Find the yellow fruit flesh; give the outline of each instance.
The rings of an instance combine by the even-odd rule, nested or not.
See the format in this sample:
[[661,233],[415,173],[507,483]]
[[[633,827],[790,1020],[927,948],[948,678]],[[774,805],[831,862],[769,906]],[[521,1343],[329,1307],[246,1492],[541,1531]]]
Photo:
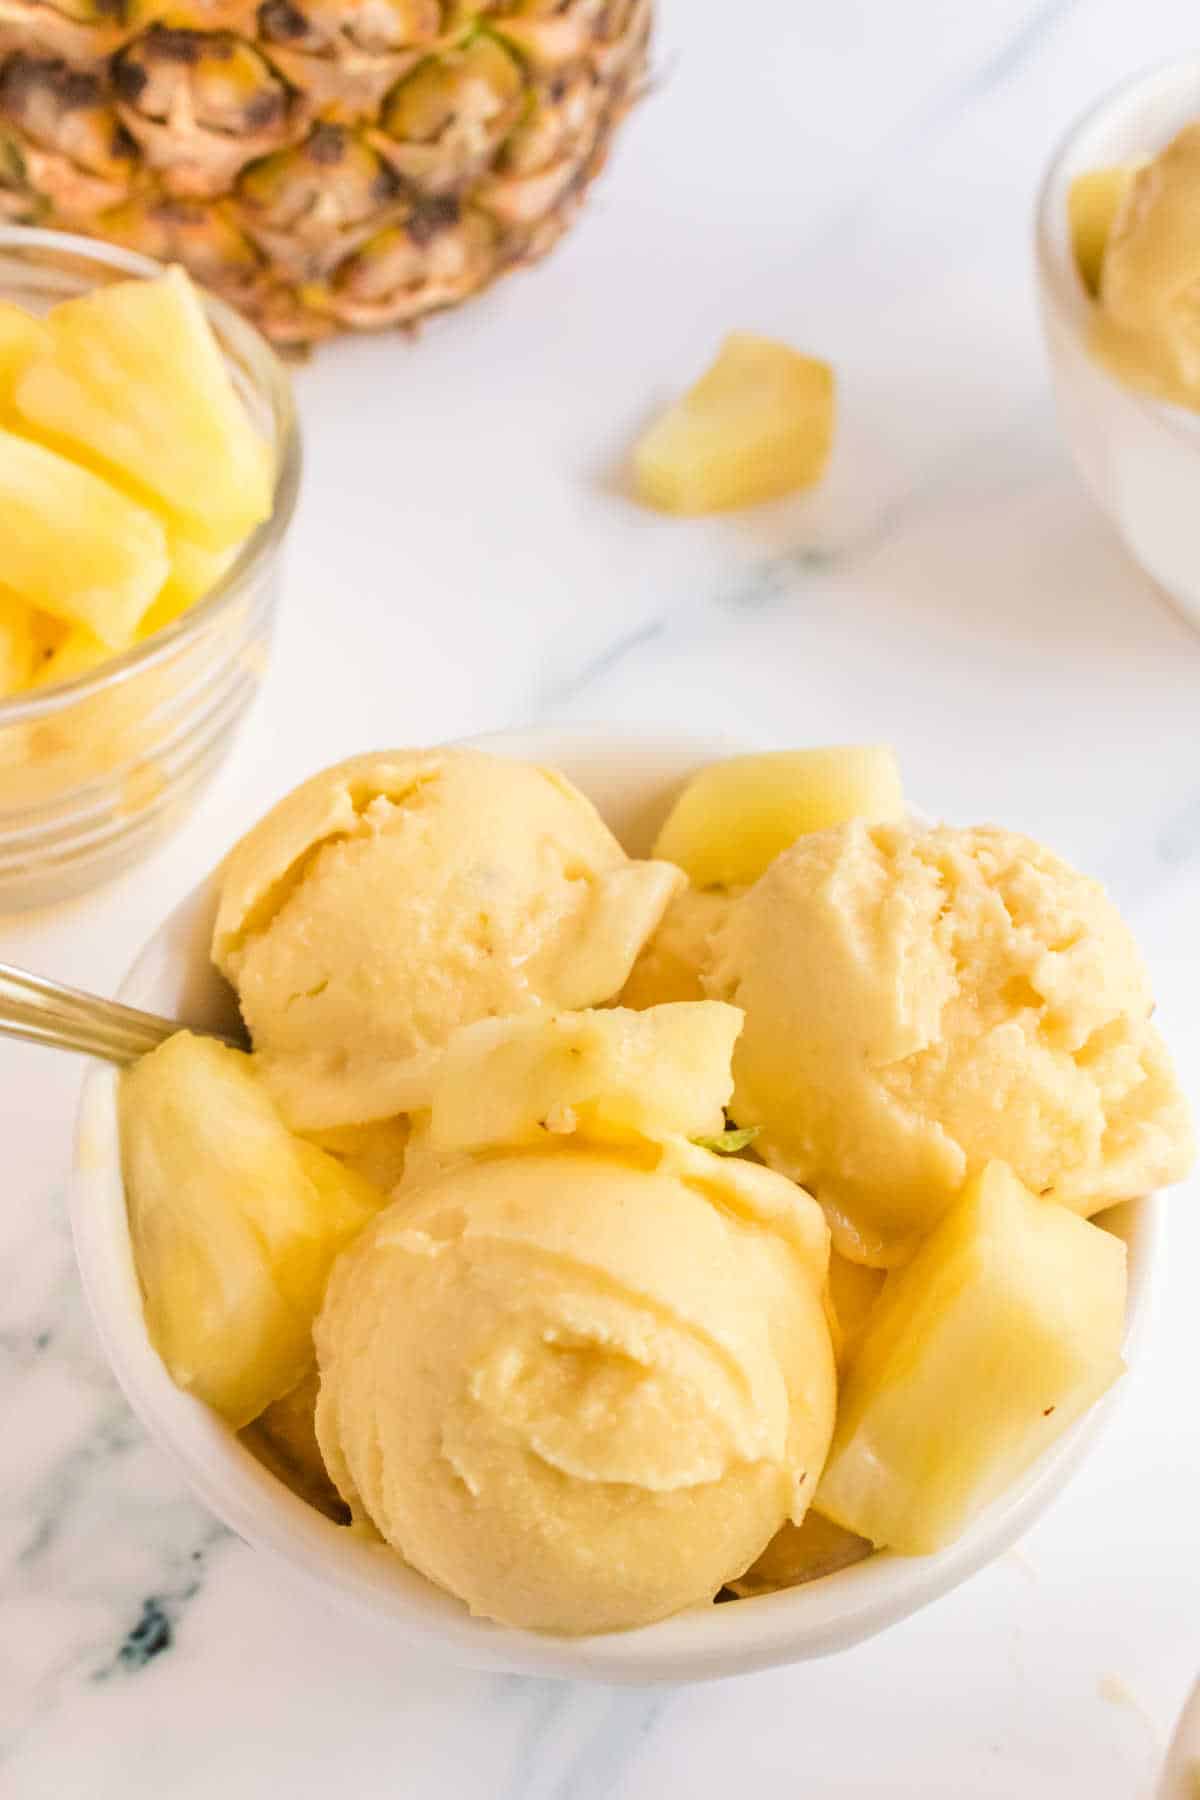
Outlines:
[[1105,251],[1117,215],[1131,186],[1139,165],[1127,164],[1088,171],[1073,181],[1068,194],[1068,221],[1074,258],[1085,286],[1092,295],[1098,294]]
[[835,1433],[815,1504],[834,1521],[879,1545],[910,1554],[932,1553],[954,1540],[977,1512],[1012,1482],[1110,1387],[1121,1373],[1126,1291],[1124,1246],[1118,1238],[1027,1191],[1004,1165],[992,1163],[977,1177],[906,1268],[890,1273],[842,1390]]
[[750,1597],[800,1585],[832,1574],[863,1560],[873,1552],[871,1544],[810,1509],[799,1526],[786,1523],[743,1576],[728,1585],[741,1597]]
[[175,533],[168,533],[169,570],[166,580],[138,626],[138,639],[145,639],[178,619],[211,589],[232,564],[238,554],[237,547],[219,551],[208,550]]
[[700,771],[680,794],[657,838],[652,855],[683,868],[697,888],[724,887],[753,884],[779,854],[801,836],[860,817],[873,824],[902,819],[906,811],[900,774],[893,751],[883,746],[848,746],[775,752],[738,757]]
[[693,515],[745,506],[790,493],[815,483],[824,471],[832,443],[834,424],[834,379],[831,367],[777,342],[744,332],[727,337],[715,362],[681,400],[653,424],[635,448],[634,469],[638,495],[647,505],[670,512]]
[[315,1367],[296,1387],[269,1406],[243,1433],[243,1441],[274,1474],[302,1499],[338,1522],[347,1522],[349,1514],[327,1472],[317,1443],[314,1418],[319,1381]]
[[828,1284],[829,1303],[832,1316],[833,1335],[839,1371],[843,1376],[856,1355],[885,1281],[885,1271],[852,1262],[836,1251],[831,1251]]
[[113,284],[57,306],[47,318],[54,342],[53,358],[37,361],[18,378],[15,397],[21,417],[38,433],[95,461],[164,509],[177,530],[209,550],[229,549],[271,513],[272,475],[267,447],[254,429],[235,390],[196,293],[181,271],[173,268],[157,280]]
[[471,1152],[494,1146],[550,1145],[575,1131],[598,1138],[673,1133],[684,1137],[720,1134],[725,1124],[723,1108],[733,1088],[729,1062],[741,1022],[741,1012],[716,1001],[662,1006],[639,1012],[621,1008],[566,1014],[547,1020],[535,1016],[483,1021],[459,1032],[447,1048],[433,1095],[430,1140],[437,1152]]
[[18,377],[37,357],[47,354],[52,344],[51,334],[44,323],[13,303],[0,300],[0,417],[6,424],[11,422],[13,394]]
[[255,1077],[248,1057],[214,1041],[179,1033],[123,1076],[120,1101],[123,1166],[132,1240],[150,1334],[173,1377],[240,1429],[299,1383],[313,1361],[311,1329],[333,1258],[382,1204],[382,1195],[323,1152],[290,1136]]
[[130,644],[138,623],[163,584],[168,571],[165,534],[158,519],[93,474],[43,446],[0,429],[0,528],[3,534],[3,575],[6,585],[30,604],[71,622],[83,625],[114,650]]
[[37,644],[34,613],[19,597],[0,589],[0,698],[17,693],[29,683],[37,663]]

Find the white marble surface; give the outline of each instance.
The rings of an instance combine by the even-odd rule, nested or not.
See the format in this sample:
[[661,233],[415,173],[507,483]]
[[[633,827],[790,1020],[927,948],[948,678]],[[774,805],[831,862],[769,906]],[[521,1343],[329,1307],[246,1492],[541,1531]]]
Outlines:
[[[1200,645],[1129,565],[1079,487],[1056,436],[1033,311],[1028,248],[1033,185],[1054,139],[1090,96],[1131,69],[1188,44],[1189,16],[1176,0],[973,0],[744,0],[739,8],[664,0],[658,90],[635,118],[585,221],[549,267],[514,281],[413,348],[396,340],[333,347],[299,378],[310,460],[277,650],[263,697],[232,764],[182,835],[117,887],[49,914],[0,921],[0,955],[97,988],[114,985],[148,930],[267,802],[311,768],[362,747],[434,739],[542,717],[692,720],[782,743],[880,737],[897,743],[919,803],[954,818],[995,817],[1041,835],[1109,882],[1142,933],[1161,993],[1161,1016],[1193,1090],[1199,1077]],[[1024,1546],[925,1614],[840,1659],[702,1689],[623,1691],[458,1673],[361,1637],[212,1523],[132,1420],[99,1359],[72,1267],[62,1207],[78,1068],[42,1051],[0,1047],[5,1145],[0,1233],[0,1793],[4,1800],[252,1800],[269,1793],[368,1800],[655,1800],[666,1789],[705,1800],[736,1784],[759,1800],[794,1794],[1117,1799],[1150,1793],[1170,1725],[1200,1662],[1200,1460],[1194,1394],[1200,1228],[1193,1192],[1176,1194],[1169,1279],[1150,1349],[1100,1450]],[[832,357],[842,380],[843,421],[832,478],[816,497],[711,524],[666,522],[637,511],[621,491],[622,452],[646,411],[696,369],[731,325],[771,330]]]

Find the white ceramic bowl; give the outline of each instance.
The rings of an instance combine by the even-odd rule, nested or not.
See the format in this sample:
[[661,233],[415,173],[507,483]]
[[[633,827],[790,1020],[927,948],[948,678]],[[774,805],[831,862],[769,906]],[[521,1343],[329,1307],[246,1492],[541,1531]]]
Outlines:
[[1061,422],[1078,467],[1132,555],[1194,625],[1200,628],[1200,544],[1195,527],[1196,496],[1200,489],[1200,417],[1125,386],[1091,355],[1086,341],[1091,302],[1074,263],[1066,202],[1072,181],[1083,172],[1159,151],[1183,125],[1200,117],[1200,54],[1192,53],[1147,70],[1108,94],[1072,127],[1053,158],[1037,204],[1036,255],[1042,317]]
[[[883,1554],[797,1590],[695,1610],[637,1632],[580,1639],[544,1638],[472,1618],[459,1603],[427,1582],[385,1548],[357,1540],[301,1502],[273,1478],[206,1407],[175,1387],[147,1337],[131,1251],[120,1171],[113,1071],[97,1066],[85,1080],[71,1212],[80,1270],[101,1339],[127,1397],[153,1437],[176,1457],[202,1499],[238,1534],[323,1590],[340,1608],[386,1622],[401,1645],[472,1666],[619,1682],[672,1681],[728,1675],[828,1654],[870,1637],[957,1585],[1012,1544],[1057,1494],[1094,1439],[1106,1406],[1082,1421],[951,1548],[932,1557],[909,1559]],[[645,735],[617,729],[545,729],[478,740],[480,747],[557,766],[590,795],[629,850],[645,854],[674,793],[693,770],[739,748],[711,737]],[[182,905],[148,943],[120,991],[122,1000],[217,1028],[230,1019],[231,996],[207,960],[214,894],[209,882]],[[1160,1235],[1159,1202],[1147,1199],[1110,1212],[1106,1220],[1129,1244],[1130,1330],[1134,1335],[1145,1314]]]

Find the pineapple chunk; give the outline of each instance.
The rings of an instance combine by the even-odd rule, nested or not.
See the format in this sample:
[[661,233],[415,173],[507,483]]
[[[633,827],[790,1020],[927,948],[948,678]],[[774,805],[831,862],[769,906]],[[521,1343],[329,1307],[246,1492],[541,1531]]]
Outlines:
[[390,1193],[403,1179],[410,1136],[410,1122],[406,1115],[367,1123],[337,1126],[304,1134],[305,1138],[330,1154],[385,1194]]
[[164,508],[179,532],[216,552],[233,546],[270,513],[273,499],[270,455],[237,394],[195,290],[181,269],[171,268],[159,280],[119,282],[57,305],[46,320],[54,339],[53,357],[36,361],[17,380],[16,403],[23,418],[50,441],[88,459]]
[[36,667],[38,647],[34,612],[17,596],[0,588],[0,697],[16,694],[29,685]]
[[835,1434],[815,1503],[834,1521],[877,1544],[908,1554],[932,1553],[955,1539],[974,1515],[1013,1481],[1109,1388],[1121,1374],[1126,1287],[1124,1246],[1118,1238],[1054,1203],[1035,1199],[1004,1164],[992,1163],[968,1183],[963,1195],[905,1268],[890,1273],[842,1391]]
[[852,1262],[835,1250],[831,1250],[828,1283],[829,1306],[832,1316],[832,1330],[839,1371],[843,1376],[857,1353],[869,1320],[883,1288],[886,1271]]
[[0,416],[11,417],[13,394],[18,377],[36,359],[48,354],[52,346],[52,336],[44,322],[10,302],[0,300]]
[[694,515],[752,505],[811,485],[821,478],[830,452],[834,423],[834,376],[828,364],[803,355],[776,341],[737,331],[727,337],[715,362],[682,399],[651,426],[634,450],[634,469],[638,496],[646,504],[664,511]]
[[300,1498],[341,1523],[346,1520],[349,1512],[329,1477],[315,1433],[315,1411],[319,1382],[315,1367],[296,1387],[266,1408],[257,1420],[245,1430],[244,1440],[257,1457]]
[[138,626],[138,638],[143,640],[176,620],[209,591],[232,564],[239,552],[236,546],[220,551],[206,549],[175,533],[168,533],[169,572],[163,586]]
[[1113,225],[1140,165],[1135,163],[1101,168],[1084,173],[1072,181],[1067,200],[1069,229],[1075,262],[1085,286],[1093,296],[1099,293],[1104,256]]
[[84,625],[113,649],[130,644],[138,623],[168,574],[165,535],[160,521],[99,477],[39,444],[0,429],[0,556],[5,584],[30,603],[65,620]]
[[906,810],[899,771],[893,751],[883,746],[849,746],[762,753],[739,757],[702,769],[683,789],[659,833],[652,855],[682,867],[697,887],[729,887],[754,883],[776,857],[802,835],[860,817],[872,823],[903,819]]
[[60,684],[77,679],[111,658],[113,651],[84,626],[66,627],[56,642],[48,646],[38,664],[32,685],[38,687]]
[[809,1509],[801,1524],[786,1523],[742,1577],[728,1584],[740,1597],[750,1597],[800,1585],[832,1574],[863,1560],[872,1553],[872,1544]]
[[384,1201],[366,1182],[317,1148],[291,1137],[255,1076],[250,1058],[218,1042],[181,1032],[139,1062],[122,1080],[120,1106],[123,1164],[130,1228],[150,1336],[176,1382],[209,1403],[239,1430],[299,1383],[313,1362],[311,1330],[333,1259]]
[[723,1108],[732,1090],[731,1055],[743,1019],[739,1009],[708,1001],[660,1006],[639,1012],[621,1008],[562,1014],[549,1019],[525,1016],[478,1022],[459,1031],[450,1042],[438,1072],[432,1098],[430,1145],[435,1152],[472,1152],[499,1145],[545,1144],[575,1132],[599,1137],[720,1135],[725,1125]]

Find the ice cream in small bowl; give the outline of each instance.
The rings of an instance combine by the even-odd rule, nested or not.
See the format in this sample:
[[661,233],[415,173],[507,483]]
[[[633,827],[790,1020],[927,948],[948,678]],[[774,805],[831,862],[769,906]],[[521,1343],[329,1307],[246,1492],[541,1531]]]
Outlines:
[[1200,625],[1200,566],[1192,520],[1196,484],[1200,477],[1200,328],[1196,294],[1200,270],[1200,57],[1191,52],[1143,72],[1100,99],[1067,133],[1051,161],[1036,207],[1036,264],[1044,328],[1061,422],[1069,447],[1089,486],[1133,557],[1193,624]]
[[305,782],[260,824],[142,954],[122,997],[218,1030],[246,1020],[254,1054],[182,1034],[123,1076],[97,1070],[84,1091],[73,1215],[81,1268],[100,1332],[131,1403],[227,1524],[399,1640],[481,1666],[628,1681],[713,1676],[824,1654],[871,1635],[955,1585],[1019,1536],[1085,1453],[1137,1336],[1154,1262],[1160,1187],[1187,1167],[1191,1136],[1132,940],[1100,888],[1016,833],[927,826],[909,818],[893,758],[876,749],[740,758],[712,740],[547,730],[465,747],[364,757]]

